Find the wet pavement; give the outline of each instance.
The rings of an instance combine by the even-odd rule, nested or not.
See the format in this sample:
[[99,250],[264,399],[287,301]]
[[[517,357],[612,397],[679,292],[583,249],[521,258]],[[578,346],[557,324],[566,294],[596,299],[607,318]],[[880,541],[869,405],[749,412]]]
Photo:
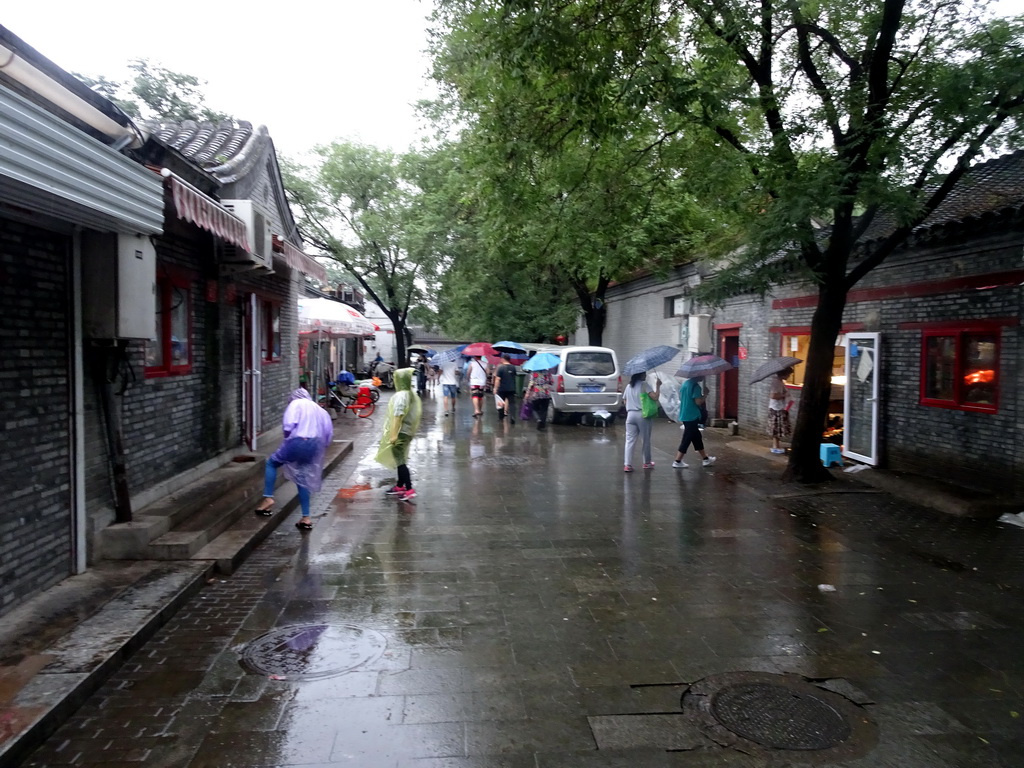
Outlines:
[[707,430],[708,451],[719,456],[715,467],[670,468],[679,431],[666,421],[655,426],[655,470],[622,473],[622,427],[509,425],[490,412],[474,421],[465,397],[456,416],[445,418],[431,399],[409,461],[418,495],[413,504],[386,499],[394,475],[371,461],[381,415],[346,422],[356,447],[315,500],[316,529],[301,535],[289,517],[231,577],[216,578],[191,600],[26,761],[24,766],[364,766],[368,768],[500,768],[831,765],[959,768],[1024,765],[1024,654],[1020,653],[1023,529],[939,516],[846,478],[822,489],[792,488],[776,481],[783,463],[759,444]]

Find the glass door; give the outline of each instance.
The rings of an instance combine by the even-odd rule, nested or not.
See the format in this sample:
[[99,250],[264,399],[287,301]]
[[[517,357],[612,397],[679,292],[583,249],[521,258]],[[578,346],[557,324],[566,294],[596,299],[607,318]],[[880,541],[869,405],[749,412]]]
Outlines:
[[847,333],[845,364],[846,381],[844,403],[843,455],[872,466],[878,465],[878,432],[880,353],[880,333]]

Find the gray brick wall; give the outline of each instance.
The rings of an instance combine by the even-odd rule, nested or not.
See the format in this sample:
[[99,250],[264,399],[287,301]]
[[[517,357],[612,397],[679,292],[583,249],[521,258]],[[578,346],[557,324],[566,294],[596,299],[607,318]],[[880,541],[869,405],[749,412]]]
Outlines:
[[70,438],[69,309],[70,238],[0,218],[0,392],[0,423],[5,437],[0,452],[3,468],[0,479],[0,615],[69,575],[71,566]]
[[[1000,397],[998,413],[975,413],[920,405],[921,330],[903,330],[900,324],[1020,317],[1024,298],[1022,286],[1014,284],[997,287],[970,288],[933,295],[854,302],[847,305],[843,322],[862,324],[863,330],[881,332],[882,367],[879,448],[883,467],[953,481],[966,486],[1013,493],[1024,493],[1024,416],[1023,412],[1024,352],[1019,323],[1006,324],[1000,331]],[[894,255],[856,286],[857,290],[906,285],[1018,270],[1024,266],[1024,225],[1018,220],[993,222],[918,243]],[[747,348],[748,358],[740,367],[738,420],[743,434],[764,434],[767,418],[766,384],[749,385],[750,373],[761,361],[780,354],[780,334],[768,331],[773,326],[810,326],[814,307],[772,309],[772,299],[814,295],[815,287],[807,284],[785,284],[764,299],[741,295],[714,309],[694,308],[712,313],[714,323],[742,323],[739,333],[740,346]],[[603,341],[625,359],[646,346],[674,342],[672,332],[677,320],[664,318],[664,298],[679,294],[685,285],[694,280],[694,269],[683,267],[662,280],[649,276],[613,286],[608,293],[608,324]],[[576,338],[587,338],[583,329]]]
[[[192,366],[188,374],[145,378],[143,343],[129,344],[130,386],[118,402],[121,413],[129,489],[133,494],[169,479],[242,443],[242,326],[245,297],[253,291],[265,299],[282,302],[282,362],[263,365],[263,429],[276,427],[287,402],[287,393],[297,385],[296,290],[290,269],[279,273],[239,273],[231,277],[219,276],[212,237],[175,219],[168,219],[165,234],[157,242],[158,263],[191,272]],[[99,412],[97,388],[89,385],[86,389],[87,458],[86,483],[91,534],[110,524],[114,518],[107,442]],[[207,301],[206,288],[209,280],[216,281],[218,301]],[[227,286],[234,285],[235,299],[228,301]]]

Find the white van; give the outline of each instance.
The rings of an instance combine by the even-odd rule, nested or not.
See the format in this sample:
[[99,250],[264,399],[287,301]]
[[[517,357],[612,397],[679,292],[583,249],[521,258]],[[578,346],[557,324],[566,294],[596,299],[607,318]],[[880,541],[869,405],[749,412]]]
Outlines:
[[560,356],[561,360],[555,376],[555,385],[552,395],[552,423],[558,423],[561,414],[606,411],[615,415],[620,408],[622,397],[622,381],[616,354],[611,348],[590,346],[561,347],[551,351]]

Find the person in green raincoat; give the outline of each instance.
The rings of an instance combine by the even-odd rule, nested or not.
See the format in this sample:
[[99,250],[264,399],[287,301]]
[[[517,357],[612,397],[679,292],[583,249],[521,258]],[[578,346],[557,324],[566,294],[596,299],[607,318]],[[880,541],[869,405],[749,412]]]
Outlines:
[[412,485],[410,472],[406,464],[410,444],[419,426],[422,410],[421,398],[412,390],[413,368],[404,368],[395,371],[393,375],[396,393],[389,400],[387,408],[387,417],[384,424],[376,460],[385,466],[397,469],[397,482],[395,486],[386,491],[387,495],[396,497],[400,500],[410,500],[417,495]]

